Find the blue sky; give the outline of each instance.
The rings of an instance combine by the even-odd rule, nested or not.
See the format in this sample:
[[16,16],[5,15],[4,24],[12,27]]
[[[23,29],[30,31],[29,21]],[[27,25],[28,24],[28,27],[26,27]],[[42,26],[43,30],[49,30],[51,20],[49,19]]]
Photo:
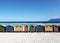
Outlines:
[[59,18],[60,16],[60,0],[0,0],[0,21],[45,21],[52,18]]

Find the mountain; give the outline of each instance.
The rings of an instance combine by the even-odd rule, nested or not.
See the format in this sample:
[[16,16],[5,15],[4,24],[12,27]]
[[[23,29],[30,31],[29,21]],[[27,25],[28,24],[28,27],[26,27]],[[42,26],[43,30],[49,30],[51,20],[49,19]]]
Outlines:
[[60,21],[60,18],[56,18],[58,19],[49,19],[49,21]]

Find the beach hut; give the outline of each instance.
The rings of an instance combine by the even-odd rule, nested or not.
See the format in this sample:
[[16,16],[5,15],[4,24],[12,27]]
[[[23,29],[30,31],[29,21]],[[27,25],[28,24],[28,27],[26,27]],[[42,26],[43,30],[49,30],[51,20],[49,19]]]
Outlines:
[[7,25],[5,29],[6,31],[7,32],[13,32],[14,31],[14,27],[9,25],[8,26]]
[[49,25],[46,25],[45,28],[45,32],[53,32],[53,26]]
[[60,25],[58,28],[58,32],[60,32]]
[[29,30],[31,32],[35,32],[35,26],[34,25],[30,25]]
[[4,32],[5,31],[5,27],[1,25],[0,26],[0,32]]
[[14,26],[14,31],[18,32],[22,32],[23,30],[23,26],[19,25],[15,25],[17,26]]
[[24,31],[27,32],[29,31],[28,27],[29,28],[26,24],[26,26],[24,26]]
[[60,28],[56,25],[53,26],[54,32],[58,32],[58,28]]
[[36,28],[36,32],[43,32],[44,30],[44,26],[38,25],[34,28]]

